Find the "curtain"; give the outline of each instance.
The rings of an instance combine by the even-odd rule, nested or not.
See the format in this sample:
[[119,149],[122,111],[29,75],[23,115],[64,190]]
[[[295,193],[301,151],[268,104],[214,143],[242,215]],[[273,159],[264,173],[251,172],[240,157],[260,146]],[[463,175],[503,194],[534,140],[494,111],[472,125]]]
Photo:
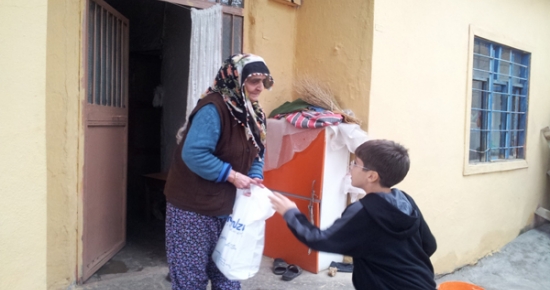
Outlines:
[[201,94],[205,92],[212,83],[222,63],[221,54],[222,30],[222,6],[218,4],[207,9],[201,10],[191,8],[191,21],[192,25],[190,51],[189,73],[187,99],[186,121],[200,98]]

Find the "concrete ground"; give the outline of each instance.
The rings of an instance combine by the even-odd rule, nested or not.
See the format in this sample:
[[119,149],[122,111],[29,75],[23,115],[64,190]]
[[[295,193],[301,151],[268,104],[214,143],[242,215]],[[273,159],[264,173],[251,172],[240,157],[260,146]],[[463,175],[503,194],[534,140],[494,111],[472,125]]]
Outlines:
[[[533,290],[550,289],[550,224],[546,224],[538,228],[528,231],[520,236],[493,255],[483,258],[474,265],[464,267],[450,274],[440,277],[436,280],[438,284],[447,281],[465,281],[481,286],[488,290]],[[304,289],[353,289],[350,273],[339,273],[334,277],[329,277],[326,270],[317,274],[306,272],[289,282],[283,281],[271,272],[272,258],[264,257],[258,275],[242,283],[242,290],[272,290],[283,289],[287,290]],[[106,273],[96,275],[85,284],[77,287],[75,289],[88,290],[120,290],[129,289],[136,290],[171,289],[171,284],[165,279],[168,269],[164,263],[151,264],[140,269],[123,273]],[[118,262],[114,262],[115,268]]]
[[[266,289],[273,290],[324,289],[330,290],[335,289],[354,289],[351,282],[351,273],[337,273],[335,277],[328,276],[328,272],[324,271],[317,274],[313,274],[305,271],[302,274],[291,281],[285,281],[281,280],[281,276],[274,275],[271,271],[271,267],[273,259],[264,256],[262,260],[260,271],[252,278],[241,283],[243,290],[262,290]],[[169,269],[165,266],[163,267],[154,267],[144,268],[142,271],[122,274],[113,274],[103,275],[101,279],[87,283],[75,289],[90,290],[121,290],[125,289],[140,290],[165,289],[171,289],[171,284],[165,279]]]
[[439,278],[437,281],[439,283],[447,281],[463,281],[484,287],[487,290],[535,290],[550,289],[550,224],[545,224],[537,228],[526,232],[519,236],[496,253],[490,256],[483,258],[474,265],[464,267],[452,273]]

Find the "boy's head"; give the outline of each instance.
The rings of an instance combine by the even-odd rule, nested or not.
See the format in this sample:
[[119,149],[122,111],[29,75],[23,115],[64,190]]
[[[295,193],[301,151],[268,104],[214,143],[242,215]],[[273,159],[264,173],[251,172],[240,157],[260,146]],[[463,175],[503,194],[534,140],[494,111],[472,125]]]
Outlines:
[[410,167],[410,162],[407,150],[401,145],[392,141],[386,140],[371,140],[364,143],[357,148],[355,152],[355,157],[362,161],[363,172],[371,170],[376,172],[379,178],[379,182],[382,187],[390,188],[402,181],[407,174]]

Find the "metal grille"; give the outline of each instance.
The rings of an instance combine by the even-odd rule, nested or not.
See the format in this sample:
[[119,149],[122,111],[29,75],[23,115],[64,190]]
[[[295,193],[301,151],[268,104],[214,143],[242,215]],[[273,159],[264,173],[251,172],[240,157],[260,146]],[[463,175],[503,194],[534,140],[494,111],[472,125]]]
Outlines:
[[470,136],[470,152],[469,157],[470,163],[500,161],[512,159],[525,159],[525,137],[527,122],[528,93],[530,58],[529,53],[498,44],[475,36],[474,42],[473,65],[472,98]]
[[87,102],[90,104],[113,107],[118,107],[122,108],[126,107],[127,97],[127,92],[124,75],[127,67],[123,52],[127,47],[128,23],[127,23],[100,5],[93,1],[89,1],[88,18],[88,75]]
[[222,59],[226,60],[225,59],[234,54],[238,53],[242,53],[243,35],[243,17],[226,13],[223,13],[223,21],[222,44]]
[[244,8],[244,0],[208,0],[209,2],[213,2],[220,3],[223,5],[231,6],[240,8]]

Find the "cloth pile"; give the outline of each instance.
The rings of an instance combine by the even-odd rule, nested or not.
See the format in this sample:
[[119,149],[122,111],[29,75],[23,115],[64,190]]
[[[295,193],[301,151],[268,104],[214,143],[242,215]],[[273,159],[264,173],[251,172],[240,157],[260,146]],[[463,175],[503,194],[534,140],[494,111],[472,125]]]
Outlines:
[[342,123],[344,119],[342,115],[338,114],[326,109],[314,106],[300,99],[298,99],[292,102],[286,102],[282,105],[271,112],[268,118],[280,119],[284,119],[297,128],[312,129],[325,127]]

